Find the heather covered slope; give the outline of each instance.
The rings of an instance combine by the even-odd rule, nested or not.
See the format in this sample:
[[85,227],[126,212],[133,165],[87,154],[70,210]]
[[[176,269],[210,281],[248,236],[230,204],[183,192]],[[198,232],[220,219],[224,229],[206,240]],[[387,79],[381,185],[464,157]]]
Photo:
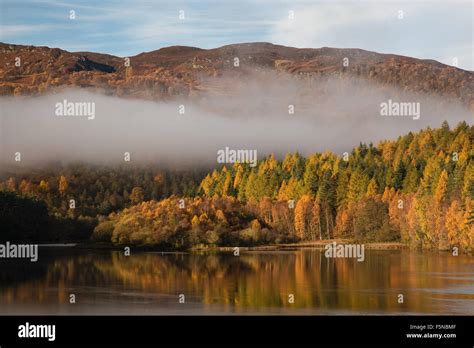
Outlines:
[[[177,96],[195,96],[212,89],[219,77],[226,75],[239,82],[256,72],[268,70],[288,74],[300,78],[358,78],[372,82],[378,87],[390,86],[405,91],[441,96],[457,101],[474,110],[474,73],[442,64],[432,60],[423,60],[391,54],[381,54],[360,49],[322,48],[295,48],[263,43],[234,44],[212,49],[204,49],[182,46],[173,46],[129,57],[129,67],[126,58],[91,52],[69,52],[56,48],[14,45],[2,43],[0,49],[0,95],[25,95],[36,94],[68,86],[94,89],[121,96],[159,100]],[[20,66],[15,66],[16,58],[20,59]]]

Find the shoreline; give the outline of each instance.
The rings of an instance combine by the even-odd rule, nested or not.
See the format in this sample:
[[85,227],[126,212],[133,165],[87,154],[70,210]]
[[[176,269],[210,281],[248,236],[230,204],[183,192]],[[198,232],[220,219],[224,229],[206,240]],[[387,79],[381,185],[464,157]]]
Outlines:
[[[330,240],[325,240],[306,242],[292,243],[288,243],[272,245],[268,245],[244,247],[240,247],[239,249],[245,251],[284,251],[300,249],[311,248],[324,249],[326,246],[335,242],[337,244],[353,244],[354,241],[343,239],[332,239]],[[372,242],[368,243],[356,243],[359,244],[364,244],[365,249],[376,250],[394,250],[409,249],[409,245],[398,242]],[[233,251],[233,247],[217,247],[212,250],[223,251]],[[201,249],[204,250],[209,250],[207,249]]]
[[[347,239],[332,239],[327,240],[293,243],[287,243],[267,245],[248,246],[204,246],[200,245],[189,249],[181,249],[183,250],[161,248],[154,246],[132,245],[117,245],[104,242],[76,241],[68,243],[50,243],[39,246],[43,249],[65,249],[80,251],[91,251],[95,250],[103,252],[110,251],[118,251],[123,252],[125,247],[130,247],[131,252],[144,252],[166,254],[188,254],[211,253],[231,253],[236,252],[234,248],[238,247],[240,252],[287,252],[308,249],[315,249],[324,250],[326,245],[334,243],[341,245],[348,244],[363,244],[365,250],[378,250],[382,251],[399,250],[415,250],[421,252],[426,252],[449,253],[449,250],[415,248],[409,245],[399,242],[368,242],[370,243],[357,242]],[[460,250],[458,255],[463,255],[474,256],[473,252],[469,250]]]
[[[174,253],[212,252],[233,252],[235,247],[239,247],[239,251],[285,251],[309,248],[325,249],[326,245],[334,243],[341,244],[353,244],[354,241],[346,239],[333,239],[329,240],[321,240],[308,242],[288,243],[266,245],[246,246],[196,246],[189,249],[178,250],[174,249],[165,249],[154,246],[118,245],[102,242],[98,243],[88,242],[79,242],[71,243],[67,246],[74,249],[103,250],[112,250],[121,251],[124,247],[129,247],[134,250],[147,252]],[[394,250],[409,249],[410,245],[399,242],[372,242],[368,243],[356,243],[363,244],[366,250]],[[59,247],[65,244],[48,244],[47,247]]]

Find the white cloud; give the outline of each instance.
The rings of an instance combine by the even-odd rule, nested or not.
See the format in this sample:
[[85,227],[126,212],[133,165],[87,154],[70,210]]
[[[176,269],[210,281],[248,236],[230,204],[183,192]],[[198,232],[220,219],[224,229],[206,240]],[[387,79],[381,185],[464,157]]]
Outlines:
[[19,36],[31,33],[37,33],[43,31],[51,30],[57,28],[57,26],[39,24],[35,25],[5,25],[1,24],[0,27],[0,40],[4,40],[11,37]]
[[[472,2],[454,1],[449,4],[434,1],[430,2],[409,3],[402,1],[385,3],[365,2],[353,3],[342,2],[336,3],[321,3],[313,4],[305,3],[287,8],[295,11],[295,16],[293,20],[283,17],[271,28],[268,37],[268,41],[294,47],[319,47],[358,48],[385,53],[392,53],[426,59],[434,59],[447,64],[452,64],[452,57],[459,57],[459,66],[465,69],[472,69],[472,34],[472,19],[470,15],[472,8]],[[401,10],[404,18],[398,18]]]
[[291,46],[302,47],[314,47],[327,46],[327,43],[333,41],[346,41],[344,37],[349,40],[353,34],[357,34],[354,29],[361,29],[362,27],[369,29],[371,25],[397,20],[399,7],[394,5],[383,5],[385,6],[339,3],[341,4],[319,4],[293,9],[295,15],[295,19],[284,18],[277,22],[272,31],[271,37],[271,41]]

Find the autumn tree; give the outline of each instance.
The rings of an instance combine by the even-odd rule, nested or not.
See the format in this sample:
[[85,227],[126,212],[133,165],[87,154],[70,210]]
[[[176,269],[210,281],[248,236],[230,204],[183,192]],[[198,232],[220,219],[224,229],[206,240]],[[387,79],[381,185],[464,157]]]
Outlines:
[[297,237],[303,240],[306,239],[310,239],[310,232],[309,228],[311,220],[312,206],[313,204],[310,195],[303,195],[296,205],[295,210],[295,229]]
[[132,203],[133,204],[137,204],[143,201],[144,199],[144,193],[143,188],[139,187],[134,187],[130,195],[130,200]]
[[67,180],[65,176],[61,175],[59,179],[59,185],[58,183],[59,189],[59,191],[61,195],[65,195],[66,192],[68,188],[68,184]]

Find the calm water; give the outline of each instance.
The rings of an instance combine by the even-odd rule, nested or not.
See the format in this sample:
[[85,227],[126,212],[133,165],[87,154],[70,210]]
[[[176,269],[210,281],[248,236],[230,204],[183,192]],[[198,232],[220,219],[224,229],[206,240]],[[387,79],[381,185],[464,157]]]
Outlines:
[[[474,314],[474,257],[466,256],[455,257],[444,253],[423,253],[411,251],[366,251],[365,262],[358,262],[353,259],[326,259],[321,251],[314,249],[272,252],[242,252],[238,258],[229,253],[185,254],[136,253],[127,258],[120,252],[87,251],[63,248],[49,249],[41,248],[38,263],[0,260],[0,314],[271,314]],[[76,294],[76,304],[69,304],[70,293]],[[179,294],[185,294],[185,305],[178,302]],[[404,304],[397,303],[398,294],[404,294]],[[288,294],[294,294],[294,304],[288,302]]]

